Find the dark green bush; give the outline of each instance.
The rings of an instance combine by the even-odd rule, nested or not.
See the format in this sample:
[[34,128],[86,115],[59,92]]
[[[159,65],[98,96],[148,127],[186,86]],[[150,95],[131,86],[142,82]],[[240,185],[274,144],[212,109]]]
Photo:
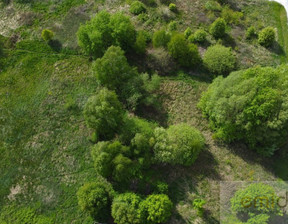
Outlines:
[[223,37],[225,34],[226,27],[226,23],[224,19],[220,18],[217,19],[211,24],[210,29],[210,33],[213,37],[218,39],[219,38]]
[[95,95],[89,98],[84,108],[84,117],[89,127],[95,130],[96,133],[99,138],[102,139],[108,140],[114,137],[122,123],[123,117],[124,112],[121,104],[118,100],[117,96],[114,92],[110,91],[105,88],[103,88]]
[[135,47],[134,48],[136,53],[139,54],[144,54],[146,51],[147,42],[147,38],[144,32],[138,32],[135,44]]
[[168,45],[168,50],[171,55],[180,65],[184,67],[191,68],[196,67],[201,62],[201,58],[196,45],[187,43],[185,38],[183,34],[174,34],[172,38]]
[[139,206],[141,202],[142,199],[137,195],[133,193],[124,193],[126,194],[121,194],[114,198],[112,205],[112,217],[114,218],[114,222],[117,224],[125,224],[130,223],[137,224],[141,224],[145,223],[145,221],[140,219],[140,214]]
[[167,47],[167,45],[169,42],[171,38],[170,34],[169,34],[164,30],[158,30],[160,31],[156,31],[153,35],[153,41],[152,39],[153,45],[155,48],[160,47]]
[[228,48],[218,44],[217,45],[211,46],[208,48],[204,55],[203,60],[204,65],[212,74],[219,75],[226,75],[228,74],[235,69],[236,62],[236,58],[232,52],[231,48]]
[[54,34],[51,30],[47,29],[44,29],[41,34],[41,36],[43,40],[48,42],[48,41],[52,40],[53,36],[54,38]]
[[214,137],[229,142],[239,140],[247,143],[251,149],[255,149],[261,154],[268,156],[274,154],[272,153],[285,143],[288,135],[288,108],[286,102],[288,102],[287,96],[288,82],[288,66],[283,66],[276,69],[268,67],[264,68],[258,67],[231,73],[227,78],[219,77],[215,79],[201,99],[199,105],[203,112],[209,119],[211,127],[216,131]]
[[193,164],[197,158],[199,154],[204,147],[205,143],[205,140],[202,134],[196,129],[186,124],[180,124],[176,125],[172,125],[166,130],[163,128],[156,128],[154,133],[155,137],[155,141],[154,150],[156,160],[163,163],[176,164],[184,165],[185,166],[189,166]]
[[139,14],[147,12],[146,11],[146,7],[142,2],[135,0],[137,1],[133,1],[130,7],[130,12],[135,15],[139,15]]
[[257,37],[257,34],[256,30],[254,26],[250,26],[247,30],[245,35],[246,37],[246,39],[250,40],[256,37]]
[[242,12],[238,12],[233,10],[227,5],[222,9],[221,16],[224,20],[225,20],[227,24],[232,24],[239,25],[240,21],[243,17],[243,13]]
[[187,40],[190,36],[191,36],[192,32],[191,28],[189,27],[184,31],[184,35]]
[[173,204],[170,200],[168,196],[163,194],[158,194],[160,195],[154,194],[156,195],[151,195],[147,197],[144,201],[141,202],[140,207],[141,220],[145,220],[146,221],[142,223],[152,224],[163,223],[167,222],[170,217],[172,213]]
[[188,39],[189,41],[195,43],[204,43],[206,40],[207,36],[207,32],[202,29],[197,30],[193,35],[191,35]]
[[111,209],[110,208],[114,195],[114,191],[110,183],[101,178],[98,179],[98,180],[94,182],[86,183],[81,187],[79,189],[77,193],[78,203],[82,211],[88,212],[96,221],[101,222],[106,222],[110,214]]
[[267,27],[262,30],[261,30],[259,34],[258,39],[259,44],[267,48],[272,46],[274,42],[276,37],[276,33],[274,28],[272,27]]

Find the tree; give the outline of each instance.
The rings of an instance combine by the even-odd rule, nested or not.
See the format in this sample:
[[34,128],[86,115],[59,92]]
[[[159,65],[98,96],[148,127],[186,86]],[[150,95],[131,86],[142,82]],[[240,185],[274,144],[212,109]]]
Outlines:
[[231,48],[228,48],[218,44],[217,45],[211,46],[208,48],[204,55],[203,60],[204,65],[212,74],[219,75],[226,75],[230,73],[235,67],[236,63],[236,59],[232,52]]
[[260,31],[258,39],[259,44],[267,48],[270,47],[271,47],[275,40],[276,36],[275,29],[272,27],[268,27],[264,28],[264,29]]
[[190,68],[194,67],[200,63],[201,62],[201,58],[196,45],[187,43],[185,38],[183,34],[175,34],[172,38],[168,45],[168,50],[171,55],[181,66]]
[[205,140],[202,134],[196,129],[186,124],[179,124],[177,125],[172,125],[166,130],[163,128],[156,128],[154,133],[155,137],[155,141],[154,150],[156,160],[160,162],[174,164],[178,164],[188,166],[192,165],[194,163],[202,149],[203,149],[205,144]]
[[133,173],[133,161],[128,157],[132,155],[129,147],[123,145],[118,141],[113,142],[99,142],[92,148],[91,153],[92,157],[94,161],[94,166],[98,174],[99,174],[106,178],[112,178],[119,182],[128,180],[132,177]]
[[258,67],[231,73],[227,78],[219,77],[215,79],[201,99],[199,105],[204,115],[208,117],[212,128],[216,131],[214,137],[229,142],[239,140],[247,143],[250,148],[257,150],[260,154],[268,156],[273,154],[273,152],[286,142],[288,131],[287,123],[288,121],[288,108],[286,104],[288,96],[287,94],[288,68],[286,65],[275,69],[268,67],[263,68]]
[[184,31],[184,35],[187,40],[192,34],[192,31],[190,27],[189,27]]
[[47,42],[49,42],[54,37],[54,33],[50,30],[48,29],[44,29],[41,34],[43,40]]
[[109,183],[103,179],[99,178],[97,181],[93,182],[86,183],[81,187],[79,189],[77,193],[78,203],[81,210],[87,212],[96,220],[100,222],[105,221],[106,221],[109,216],[110,212],[110,208],[114,195],[114,191],[110,183]]
[[141,202],[140,207],[140,214],[141,220],[145,220],[146,221],[142,223],[152,224],[163,223],[167,222],[170,217],[172,212],[173,204],[170,200],[168,196],[163,194],[155,194],[148,196],[145,200]]
[[114,218],[114,222],[117,224],[140,224],[144,223],[144,221],[140,219],[139,209],[139,205],[140,205],[142,199],[137,195],[133,193],[123,193],[125,194],[121,194],[114,198],[112,205],[112,217]]
[[107,89],[103,88],[95,95],[89,98],[84,108],[84,117],[88,126],[96,131],[96,133],[100,139],[106,139],[104,140],[111,139],[117,133],[119,128],[122,123],[124,111],[121,104],[118,100],[117,96],[114,92]]
[[153,45],[155,48],[162,47],[167,47],[167,45],[170,40],[171,39],[170,34],[169,34],[164,30],[158,30],[160,31],[156,31],[153,35],[153,40],[152,38]]
[[202,30],[204,29],[200,29],[198,30],[192,35],[188,38],[189,41],[195,43],[193,42],[200,43],[204,43],[206,41],[207,35],[206,31]]
[[145,5],[141,2],[136,0],[137,1],[133,1],[130,7],[130,12],[135,15],[138,15],[142,13],[145,13],[147,9],[146,9]]
[[225,34],[226,27],[226,23],[224,19],[220,18],[217,19],[211,24],[210,29],[210,33],[213,37],[217,39],[223,37]]
[[267,216],[257,216],[261,214],[264,215],[277,215],[282,216],[282,211],[278,203],[279,198],[276,194],[275,190],[273,187],[266,184],[258,183],[250,184],[250,185],[243,189],[238,190],[231,199],[231,208],[234,212],[238,213],[240,212],[248,215],[252,219],[247,222],[250,223],[259,223],[259,219],[264,221],[264,224]]
[[144,33],[145,32],[138,32],[135,44],[135,52],[138,54],[144,54],[146,51],[146,37]]

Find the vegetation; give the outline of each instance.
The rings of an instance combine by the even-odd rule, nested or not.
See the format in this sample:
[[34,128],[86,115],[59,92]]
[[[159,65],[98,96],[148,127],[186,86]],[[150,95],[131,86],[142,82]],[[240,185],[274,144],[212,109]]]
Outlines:
[[130,12],[134,14],[134,15],[138,15],[142,13],[145,13],[146,12],[146,8],[144,4],[142,2],[138,1],[133,1],[130,7]]
[[206,40],[207,36],[207,32],[202,29],[198,29],[200,30],[197,30],[194,34],[190,36],[188,40],[191,42],[198,43],[204,43]]
[[153,35],[153,45],[155,48],[160,47],[167,47],[167,45],[169,42],[171,37],[170,36],[165,30],[158,30],[160,31],[156,31]]
[[275,31],[273,27],[267,27],[262,30],[261,31],[259,34],[258,40],[259,44],[265,47],[271,47],[275,40],[276,36],[276,35]]
[[45,29],[43,30],[41,35],[43,40],[48,42],[48,41],[52,40],[53,36],[54,38],[54,34],[51,30]]
[[221,38],[225,35],[226,27],[226,23],[224,19],[220,18],[217,19],[211,24],[210,29],[210,34],[217,39],[220,38]]

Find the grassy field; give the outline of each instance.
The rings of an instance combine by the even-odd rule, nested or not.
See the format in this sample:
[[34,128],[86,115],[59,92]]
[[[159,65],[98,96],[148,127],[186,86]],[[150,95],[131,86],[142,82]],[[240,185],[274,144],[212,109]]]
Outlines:
[[[31,208],[37,217],[47,217],[51,223],[63,224],[67,223],[93,223],[89,217],[78,209],[76,192],[83,183],[94,179],[96,175],[90,156],[90,148],[92,144],[89,140],[91,132],[85,125],[82,111],[88,97],[94,93],[97,87],[97,82],[90,72],[91,64],[88,57],[82,54],[77,47],[75,34],[80,23],[88,19],[97,11],[103,9],[114,12],[119,8],[129,15],[129,7],[125,1],[97,1],[67,0],[55,5],[53,0],[37,1],[33,6],[21,7],[17,5],[0,9],[0,33],[6,36],[14,35],[18,42],[15,46],[5,45],[5,58],[0,59],[0,175],[0,224],[9,218],[11,223],[21,223],[18,218],[20,209]],[[159,92],[159,96],[163,105],[163,115],[155,120],[164,126],[185,122],[194,126],[202,131],[207,141],[206,148],[200,155],[195,165],[189,168],[177,167],[154,167],[161,178],[169,183],[169,196],[175,204],[171,224],[194,223],[220,223],[219,204],[220,181],[288,180],[287,149],[280,150],[273,158],[265,159],[250,151],[241,142],[228,145],[214,140],[207,121],[203,118],[197,106],[201,93],[206,90],[211,80],[204,74],[180,75],[172,77],[164,77]],[[237,52],[239,68],[246,68],[257,64],[274,66],[287,61],[288,46],[286,13],[281,5],[261,0],[251,0],[249,1],[233,1],[235,9],[240,8],[245,16],[241,25],[229,27],[229,34],[234,38],[234,42],[224,41],[227,46],[231,46]],[[194,31],[200,26],[206,29],[216,15],[208,17],[204,7],[205,1],[193,0],[193,4],[187,0],[175,1],[181,13],[173,18],[179,23],[179,30],[184,31],[189,24]],[[278,33],[278,43],[269,50],[244,40],[245,29],[252,24],[259,30],[267,25],[276,26]],[[143,28],[150,32],[170,22],[161,19],[167,6],[161,5],[161,7],[149,7],[150,19],[143,23],[134,16],[133,20],[139,29]],[[49,27],[56,33],[56,38],[63,47],[59,50],[49,46],[40,39],[41,29]],[[197,196],[207,200],[204,217],[200,219],[192,207],[192,202]],[[23,25],[20,18],[30,15],[35,16],[31,23],[27,20]]]

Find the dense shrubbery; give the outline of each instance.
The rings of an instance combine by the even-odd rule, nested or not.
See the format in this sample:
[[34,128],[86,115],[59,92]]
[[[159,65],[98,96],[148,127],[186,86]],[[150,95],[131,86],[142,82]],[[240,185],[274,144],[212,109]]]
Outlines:
[[90,21],[83,25],[81,25],[77,33],[78,41],[80,47],[88,54],[96,58],[103,56],[107,48],[112,45],[120,46],[123,50],[127,51],[132,50],[136,39],[136,31],[129,18],[120,13],[118,13],[111,15],[105,11],[101,11]]
[[234,11],[227,5],[222,9],[221,16],[226,22],[226,23],[231,24],[233,24],[238,25],[239,24],[242,17],[243,17],[243,13],[241,12]]
[[155,48],[160,47],[167,47],[167,45],[169,42],[171,38],[170,34],[169,34],[164,30],[158,30],[160,31],[156,31],[153,35],[153,45]]
[[259,33],[258,40],[259,44],[265,47],[271,47],[275,40],[276,36],[275,29],[272,27],[267,27],[260,31],[262,32]]
[[220,38],[224,36],[225,34],[226,27],[226,23],[224,19],[220,18],[217,19],[211,24],[210,29],[210,31],[209,29],[211,35],[215,38]]
[[204,148],[205,140],[203,136],[199,131],[192,127],[186,124],[181,124],[177,125],[170,126],[166,131],[164,128],[156,128],[154,133],[155,137],[155,141],[154,150],[156,160],[163,163],[178,164],[188,166],[193,164],[197,158],[201,150]]
[[117,133],[120,126],[122,122],[124,112],[121,104],[118,100],[117,96],[115,93],[104,88],[100,90],[97,94],[89,98],[85,106],[84,111],[84,116],[88,126],[95,130],[97,136],[101,139],[106,139],[104,140],[110,139],[114,137],[115,133]]
[[183,34],[174,34],[172,38],[168,45],[168,48],[171,55],[180,65],[184,67],[191,68],[196,67],[201,62],[201,58],[196,45],[187,43],[185,38]]
[[236,140],[241,140],[246,142],[250,147],[255,149],[260,153],[266,155],[271,155],[282,144],[286,141],[288,133],[288,96],[287,92],[288,86],[288,70],[287,66],[283,66],[276,69],[267,67],[265,68],[257,67],[232,73],[227,78],[219,77],[211,84],[208,90],[202,97],[199,105],[205,115],[209,118],[211,126],[216,132],[214,137],[230,142]]
[[132,2],[131,6],[130,7],[130,12],[135,15],[140,15],[138,14],[144,13],[146,12],[146,8],[144,4],[142,2],[135,0],[137,1]]
[[239,189],[231,199],[231,207],[234,212],[238,213],[247,214],[250,218],[247,223],[260,223],[260,219],[262,222],[261,223],[267,223],[271,215],[279,215],[281,216],[283,212],[282,212],[278,203],[279,198],[276,194],[276,192],[274,188],[268,185],[260,183],[256,183],[250,185],[244,189]]
[[207,32],[202,29],[197,30],[193,35],[191,35],[188,39],[190,42],[203,43],[206,41],[207,36]]
[[219,75],[226,75],[228,74],[235,69],[236,61],[236,59],[232,52],[231,48],[228,48],[218,44],[208,48],[204,55],[203,60],[204,65],[212,74]]
[[77,193],[78,202],[81,209],[82,210],[89,213],[94,219],[100,222],[102,221],[106,221],[107,217],[109,217],[110,211],[110,206],[114,196],[114,191],[111,185],[106,181],[100,178],[94,182],[87,183],[80,187]]

